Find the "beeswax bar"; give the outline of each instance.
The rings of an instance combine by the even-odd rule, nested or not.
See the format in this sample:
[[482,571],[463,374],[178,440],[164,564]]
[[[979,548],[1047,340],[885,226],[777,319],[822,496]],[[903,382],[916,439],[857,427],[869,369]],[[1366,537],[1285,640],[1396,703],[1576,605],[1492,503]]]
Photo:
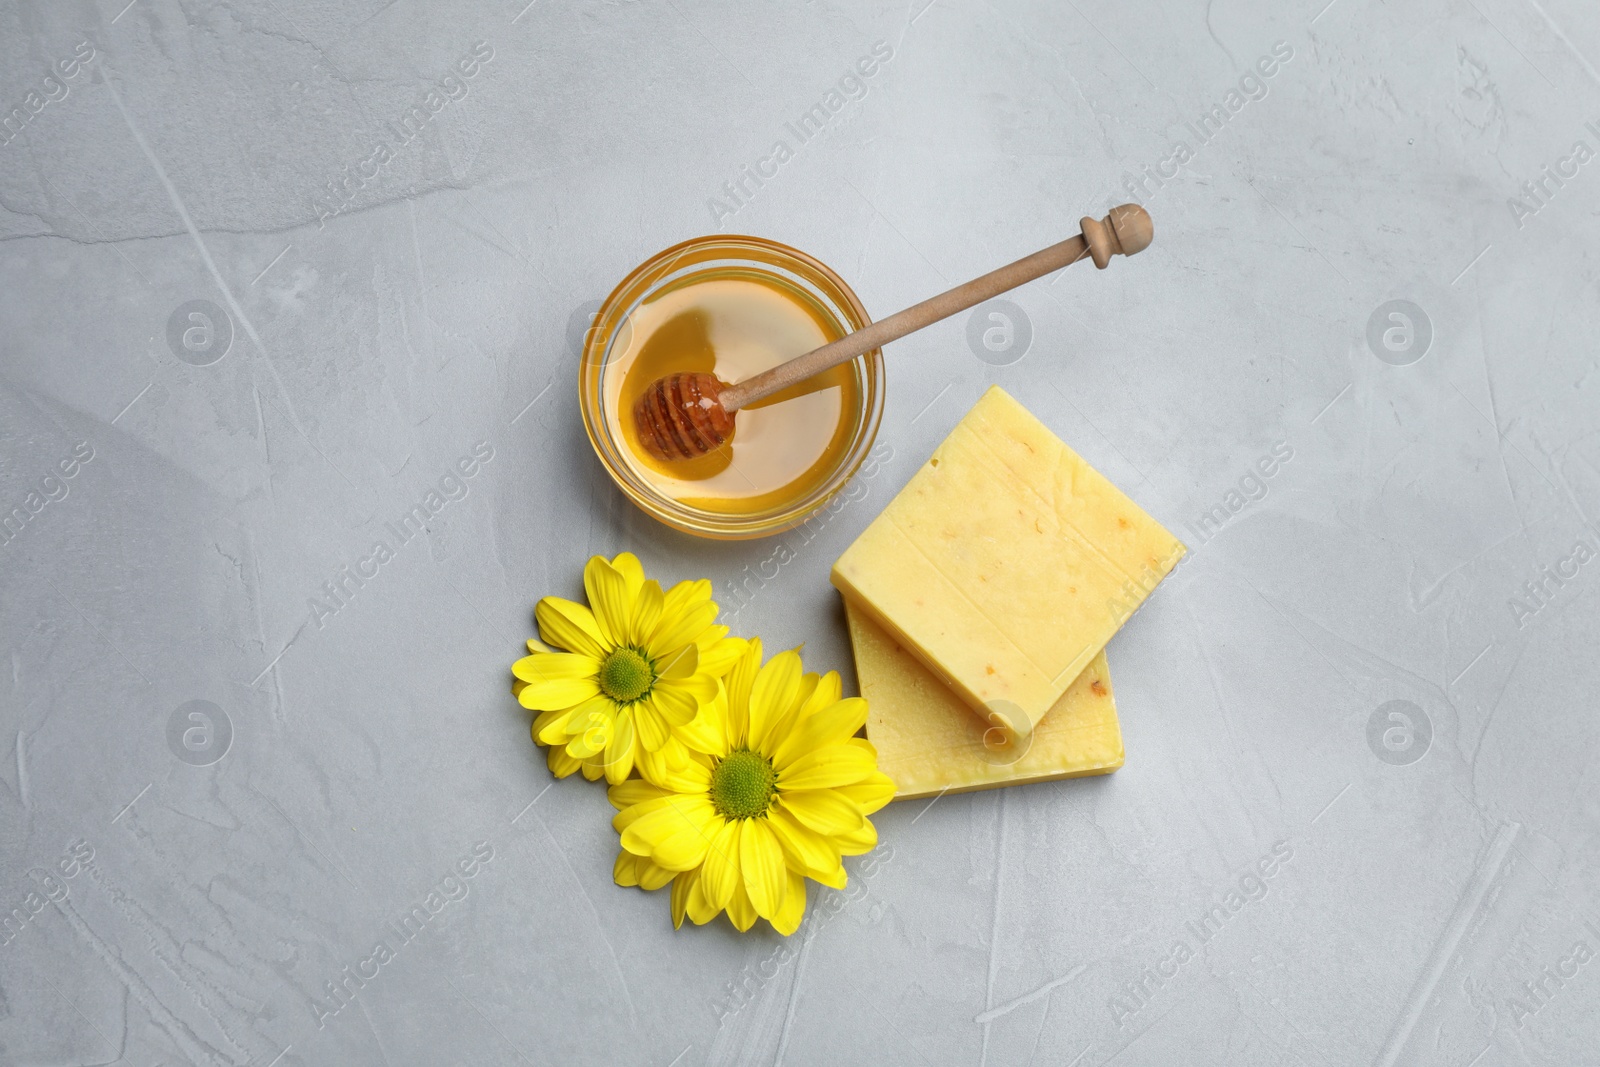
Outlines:
[[833,567],[832,583],[904,648],[947,683],[983,718],[998,714],[1006,731],[1019,738],[1037,725],[1183,553],[1185,547],[1001,389],[992,387]]
[[896,781],[896,800],[993,788],[1006,785],[1109,773],[1123,765],[1124,750],[1104,651],[1095,656],[1025,742],[1001,745],[986,725],[947,687],[858,608],[845,601],[860,690],[869,705],[867,735],[878,751],[879,768]]

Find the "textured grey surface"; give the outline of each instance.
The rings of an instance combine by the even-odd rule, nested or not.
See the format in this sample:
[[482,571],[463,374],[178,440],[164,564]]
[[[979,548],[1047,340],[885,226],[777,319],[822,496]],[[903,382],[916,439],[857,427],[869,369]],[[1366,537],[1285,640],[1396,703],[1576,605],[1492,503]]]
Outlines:
[[[1600,787],[1594,695],[1600,634],[1600,374],[1596,374],[1600,12],[1586,0],[1294,0],[719,4],[385,0],[11,0],[0,6],[0,262],[0,642],[7,659],[0,718],[0,1064],[973,1064],[1594,1064],[1600,1031]],[[610,884],[616,840],[599,786],[550,778],[506,686],[538,596],[574,593],[587,555],[630,549],[663,579],[712,576],[725,603],[745,568],[771,574],[777,542],[703,544],[658,527],[620,498],[589,451],[576,410],[573,342],[595,300],[648,253],[711,229],[765,234],[836,266],[879,315],[1071,233],[1147,165],[1175,176],[1142,192],[1158,228],[1153,250],[1097,276],[1083,266],[1015,293],[1010,319],[952,320],[893,346],[883,442],[894,457],[737,611],[736,629],[851,675],[829,564],[990,382],[1000,382],[1192,546],[1192,555],[1109,647],[1129,758],[1113,777],[892,805],[877,817],[884,844],[844,894],[817,893],[798,936],[670,927],[666,897]],[[477,448],[494,456],[443,497],[427,533],[401,545],[385,530]],[[332,614],[307,605],[346,566],[378,570]],[[827,130],[802,144],[785,125],[821,102]],[[393,926],[433,892],[437,913],[410,939]],[[893,54],[859,82],[843,80],[876,47]],[[1204,141],[1190,126],[1216,105],[1227,124]],[[1292,57],[1238,87],[1279,41]]]

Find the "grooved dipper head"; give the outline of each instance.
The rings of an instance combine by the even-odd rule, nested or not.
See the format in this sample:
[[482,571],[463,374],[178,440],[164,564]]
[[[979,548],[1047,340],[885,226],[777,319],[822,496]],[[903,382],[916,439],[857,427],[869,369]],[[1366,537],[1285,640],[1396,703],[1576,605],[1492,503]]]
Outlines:
[[704,373],[678,373],[659,379],[648,388],[635,405],[633,413],[640,441],[649,453],[659,459],[671,461],[691,459],[708,454],[727,441],[734,429],[734,415],[724,409],[719,396],[725,385],[713,375]]

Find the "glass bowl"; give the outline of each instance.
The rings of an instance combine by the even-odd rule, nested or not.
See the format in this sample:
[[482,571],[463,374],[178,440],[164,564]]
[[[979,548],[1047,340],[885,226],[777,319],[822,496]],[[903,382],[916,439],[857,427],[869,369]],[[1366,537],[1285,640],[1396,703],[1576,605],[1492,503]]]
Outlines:
[[733,540],[769,536],[796,527],[846,485],[871,450],[881,419],[885,380],[880,350],[875,349],[845,365],[854,377],[856,404],[840,418],[854,421],[845,444],[819,479],[792,495],[752,505],[749,511],[712,510],[689,505],[663,492],[638,472],[616,420],[631,412],[609,413],[605,402],[608,370],[633,341],[628,324],[635,309],[660,295],[699,281],[756,276],[801,300],[838,336],[861,329],[871,321],[859,299],[835,272],[811,256],[774,241],[742,235],[710,235],[689,240],[656,254],[625,277],[605,300],[585,338],[579,369],[579,397],[585,428],[593,448],[612,479],[630,500],[657,520],[687,533],[712,539]]

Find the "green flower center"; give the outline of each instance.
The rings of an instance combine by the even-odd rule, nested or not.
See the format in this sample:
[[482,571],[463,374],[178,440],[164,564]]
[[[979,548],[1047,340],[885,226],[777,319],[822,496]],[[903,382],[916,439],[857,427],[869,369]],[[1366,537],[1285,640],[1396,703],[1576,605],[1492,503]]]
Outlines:
[[709,795],[717,812],[726,818],[743,819],[765,815],[776,795],[777,774],[771,763],[758,753],[747,750],[735,750],[717,762],[711,773]]
[[610,654],[601,665],[598,675],[598,684],[605,695],[619,704],[631,704],[649,693],[656,679],[656,674],[650,661],[637,650],[627,647],[619,647]]

